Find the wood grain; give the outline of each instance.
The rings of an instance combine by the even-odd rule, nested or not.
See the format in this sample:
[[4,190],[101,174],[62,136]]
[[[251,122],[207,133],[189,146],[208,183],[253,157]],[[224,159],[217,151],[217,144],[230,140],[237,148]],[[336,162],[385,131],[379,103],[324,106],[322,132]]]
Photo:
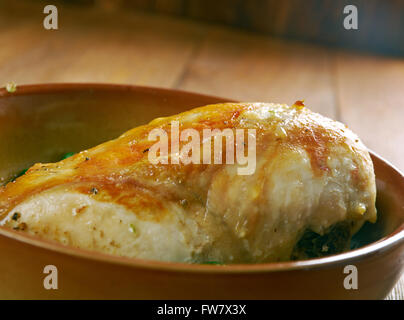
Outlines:
[[309,46],[298,43],[292,43],[252,34],[239,32],[226,29],[215,28],[207,36],[199,51],[189,65],[187,71],[178,87],[182,89],[212,94],[245,101],[268,101],[291,104],[297,100],[304,99],[310,108],[327,116],[337,118],[337,112],[334,98],[331,60],[332,54],[329,50],[321,47]]
[[[179,21],[174,19],[138,14],[125,14],[113,15],[103,12],[81,12],[63,8],[60,20],[60,28],[56,31],[45,30],[42,26],[42,15],[38,20],[21,15],[21,19],[4,15],[0,19],[9,22],[10,27],[4,28],[0,31],[0,41],[5,45],[0,52],[0,83],[14,81],[19,84],[41,82],[105,82],[172,87],[183,73],[189,59],[206,30],[197,24]],[[44,8],[37,6],[37,12]],[[12,22],[18,20],[17,26]]]
[[402,276],[400,280],[390,293],[386,298],[386,300],[404,300],[404,276]]
[[404,59],[369,56],[340,52],[336,59],[336,92],[342,120],[361,137],[367,146],[403,170],[404,166],[404,132],[403,128],[404,114]]
[[[309,40],[338,47],[353,47],[368,51],[383,52],[393,54],[404,54],[404,48],[404,2],[400,0],[297,0],[251,0],[245,1],[237,0],[101,0],[74,0],[90,7],[94,3],[103,8],[127,10],[141,10],[150,12],[161,13],[218,23],[257,32],[284,37]],[[359,29],[347,31],[343,26],[343,21],[346,16],[343,12],[345,5],[355,5],[358,10]],[[66,4],[73,0],[64,0]]]

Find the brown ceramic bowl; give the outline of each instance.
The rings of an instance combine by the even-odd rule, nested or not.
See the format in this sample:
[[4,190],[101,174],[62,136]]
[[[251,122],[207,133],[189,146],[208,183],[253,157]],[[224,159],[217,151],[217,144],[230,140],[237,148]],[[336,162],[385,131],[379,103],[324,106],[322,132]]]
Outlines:
[[[355,238],[355,243],[361,248],[325,258],[293,262],[223,266],[157,262],[118,257],[69,247],[0,227],[0,298],[111,299],[265,299],[379,299],[385,297],[400,277],[404,263],[404,177],[400,172],[378,156],[372,154],[376,173],[378,193],[377,202],[379,217],[377,224],[364,226]],[[0,89],[0,179],[9,179],[11,175],[36,162],[56,161],[63,153],[82,150],[117,136],[128,129],[144,123],[156,117],[173,114],[197,106],[224,101],[223,99],[178,91],[130,86],[83,84],[45,85],[21,86],[14,94],[7,93],[4,89]],[[55,265],[58,269],[58,290],[46,290],[43,286],[44,275],[43,270],[45,265]],[[358,290],[345,290],[343,283],[346,276],[343,272],[346,265],[355,265],[358,271]]]

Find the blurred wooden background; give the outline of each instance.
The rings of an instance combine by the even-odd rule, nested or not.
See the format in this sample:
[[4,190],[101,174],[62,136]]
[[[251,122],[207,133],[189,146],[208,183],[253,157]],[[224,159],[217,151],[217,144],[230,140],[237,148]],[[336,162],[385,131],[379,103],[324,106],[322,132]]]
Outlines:
[[[349,31],[342,29],[342,8],[346,1],[339,0],[233,1],[192,0],[188,1],[147,0],[89,0],[51,1],[59,8],[59,31],[50,31],[43,29],[43,7],[50,2],[21,0],[1,0],[0,5],[0,86],[12,80],[18,84],[56,82],[107,82],[155,86],[188,90],[246,101],[265,101],[291,103],[298,99],[305,99],[307,106],[316,111],[345,123],[360,136],[366,145],[404,170],[404,59],[400,55],[403,49],[404,1],[374,0],[348,1],[359,6],[359,30]],[[403,298],[404,279],[390,297]]]
[[[332,45],[397,55],[404,54],[404,1],[400,0],[73,0],[64,0],[66,2],[98,7],[102,9],[111,11],[123,9],[136,11],[140,10],[148,12],[161,13],[187,18],[227,25],[246,30],[292,39],[296,39]],[[344,17],[343,8],[347,5],[355,5],[359,13],[359,29],[351,32],[344,29],[342,22]]]

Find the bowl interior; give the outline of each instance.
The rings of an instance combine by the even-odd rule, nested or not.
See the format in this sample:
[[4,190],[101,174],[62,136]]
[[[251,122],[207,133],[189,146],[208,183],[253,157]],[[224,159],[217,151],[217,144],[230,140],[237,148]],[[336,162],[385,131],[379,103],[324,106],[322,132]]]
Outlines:
[[[64,153],[77,152],[114,138],[129,129],[146,123],[155,118],[178,113],[195,107],[229,100],[177,91],[127,86],[101,85],[70,85],[59,85],[25,86],[18,89],[17,93],[11,94],[0,91],[0,185],[8,182],[19,172],[38,162],[51,162],[59,160]],[[378,195],[377,196],[378,222],[374,224],[366,223],[353,239],[351,248],[358,248],[378,240],[390,234],[404,223],[404,210],[401,204],[403,198],[404,182],[403,176],[378,157],[372,154],[376,174]]]

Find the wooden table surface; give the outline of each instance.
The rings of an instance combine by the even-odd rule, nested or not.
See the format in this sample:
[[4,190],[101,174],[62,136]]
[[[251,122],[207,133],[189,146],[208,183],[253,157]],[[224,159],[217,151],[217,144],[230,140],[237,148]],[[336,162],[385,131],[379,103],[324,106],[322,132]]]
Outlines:
[[[291,103],[299,99],[304,99],[308,108],[345,123],[360,136],[368,147],[392,162],[397,167],[404,171],[404,59],[369,55],[277,39],[223,27],[163,16],[156,16],[138,13],[113,13],[66,8],[59,8],[59,30],[49,31],[44,29],[42,23],[44,15],[40,6],[22,4],[18,2],[11,5],[0,5],[0,85],[13,81],[18,84],[54,82],[102,82],[131,84],[175,88],[247,101],[258,101]],[[404,277],[394,290],[388,298],[404,299]]]

